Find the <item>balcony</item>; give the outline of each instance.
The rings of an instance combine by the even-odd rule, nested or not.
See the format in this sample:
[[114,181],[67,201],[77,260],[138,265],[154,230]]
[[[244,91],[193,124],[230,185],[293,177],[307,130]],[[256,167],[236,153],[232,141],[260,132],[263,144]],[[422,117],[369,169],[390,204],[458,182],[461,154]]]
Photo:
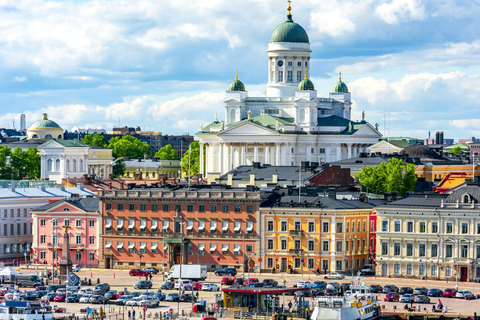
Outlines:
[[305,250],[301,249],[289,249],[289,254],[293,254],[298,255],[303,254],[303,251]]
[[304,231],[303,230],[299,230],[295,229],[293,230],[289,230],[289,235],[292,236],[302,236],[304,235]]

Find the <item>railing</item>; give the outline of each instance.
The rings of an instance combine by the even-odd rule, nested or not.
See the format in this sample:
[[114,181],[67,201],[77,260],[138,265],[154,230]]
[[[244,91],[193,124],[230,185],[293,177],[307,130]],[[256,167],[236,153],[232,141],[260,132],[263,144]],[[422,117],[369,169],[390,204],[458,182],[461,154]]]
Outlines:
[[302,249],[289,249],[289,254],[298,254],[296,255],[303,253],[304,250]]
[[295,229],[293,230],[289,230],[289,235],[292,236],[302,236],[304,235],[304,231],[303,230],[299,230]]

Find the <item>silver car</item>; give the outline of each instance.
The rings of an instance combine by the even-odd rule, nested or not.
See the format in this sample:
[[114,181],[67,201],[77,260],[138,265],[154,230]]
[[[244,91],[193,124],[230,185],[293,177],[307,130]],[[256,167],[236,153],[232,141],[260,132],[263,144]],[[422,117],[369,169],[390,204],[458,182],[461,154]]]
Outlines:
[[424,295],[416,295],[414,299],[414,303],[428,303],[426,304],[430,303],[430,298],[428,296]]

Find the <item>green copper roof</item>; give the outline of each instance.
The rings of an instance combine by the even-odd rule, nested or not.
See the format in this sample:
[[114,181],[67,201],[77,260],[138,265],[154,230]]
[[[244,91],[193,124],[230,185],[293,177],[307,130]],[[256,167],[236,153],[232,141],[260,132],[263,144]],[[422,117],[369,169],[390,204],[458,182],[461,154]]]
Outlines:
[[302,91],[311,90],[315,90],[314,87],[314,85],[312,81],[306,78],[299,83],[298,90]]
[[245,87],[243,83],[237,78],[231,83],[229,87],[229,91],[245,91]]
[[333,92],[336,93],[348,93],[348,88],[340,79],[337,84],[335,86]]
[[45,112],[43,115],[43,119],[37,121],[30,126],[32,128],[60,128],[60,126],[55,122],[51,120],[48,120],[47,115]]
[[56,142],[65,147],[90,147],[90,146],[78,140],[58,140],[54,139]]
[[270,39],[269,43],[288,42],[305,43],[309,43],[309,38],[307,32],[298,24],[292,21],[292,15],[288,15],[286,21],[275,28],[272,33]]

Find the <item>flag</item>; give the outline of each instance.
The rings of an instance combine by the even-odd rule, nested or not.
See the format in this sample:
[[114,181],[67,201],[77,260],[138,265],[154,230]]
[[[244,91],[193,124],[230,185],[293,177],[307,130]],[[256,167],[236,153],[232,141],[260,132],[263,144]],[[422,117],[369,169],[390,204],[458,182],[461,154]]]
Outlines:
[[79,286],[81,281],[79,277],[74,273],[70,271],[68,271],[68,286]]

